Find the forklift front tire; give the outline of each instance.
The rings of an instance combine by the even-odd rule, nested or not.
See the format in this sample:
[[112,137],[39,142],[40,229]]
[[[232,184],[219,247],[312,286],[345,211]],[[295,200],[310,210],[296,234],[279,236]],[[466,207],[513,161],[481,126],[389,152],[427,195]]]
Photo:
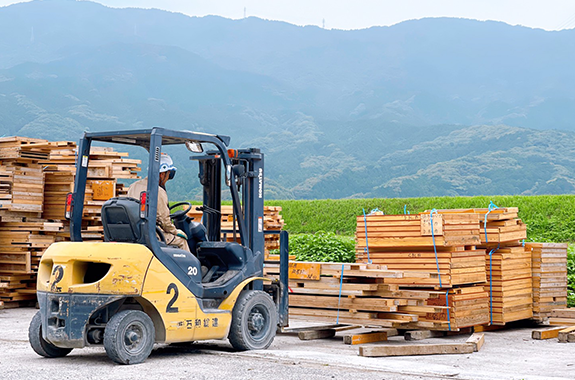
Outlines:
[[104,345],[107,355],[115,362],[121,364],[135,364],[140,363],[146,360],[150,354],[153,348],[155,336],[155,331],[153,323],[149,316],[144,312],[136,310],[126,310],[117,313],[113,316],[106,325],[104,333]]
[[269,347],[273,341],[276,333],[277,315],[276,307],[273,300],[267,293],[257,290],[245,290],[240,293],[232,312],[232,320],[229,335],[229,340],[233,347],[239,350],[250,350],[265,349]]
[[41,313],[38,311],[34,316],[31,321],[29,328],[29,341],[31,346],[36,353],[41,356],[48,358],[64,357],[73,350],[70,348],[61,348],[54,345],[44,340],[42,336],[42,332]]

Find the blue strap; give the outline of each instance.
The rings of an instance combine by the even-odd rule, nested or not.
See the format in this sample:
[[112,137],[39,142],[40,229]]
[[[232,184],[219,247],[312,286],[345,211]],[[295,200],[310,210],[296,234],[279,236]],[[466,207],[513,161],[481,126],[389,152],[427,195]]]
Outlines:
[[448,326],[450,332],[451,330],[450,317],[449,304],[448,297],[449,291],[450,290],[446,291],[446,300],[447,312]]
[[407,211],[406,206],[407,206],[405,203],[404,208],[404,216],[405,214],[409,215],[410,213],[411,212]]
[[442,287],[442,284],[440,271],[436,246],[434,234],[433,223],[433,213],[435,213],[439,215],[436,209],[435,208],[430,211],[430,220],[432,236],[433,245],[435,256],[436,263],[439,280],[439,286]]
[[489,253],[489,259],[490,287],[490,325],[493,324],[493,302],[492,289],[493,285],[492,270],[492,254],[498,250],[499,248],[499,243],[497,249],[492,249]]
[[488,211],[485,215],[484,222],[485,238],[486,242],[486,245],[488,241],[487,234],[487,218],[490,212],[494,210],[499,208],[499,207],[495,205],[491,200],[490,203],[488,207]]
[[368,264],[372,264],[372,262],[370,258],[369,251],[368,238],[367,225],[365,209],[361,209],[363,210],[364,222],[365,231],[366,247],[364,250],[367,254]]
[[342,267],[340,279],[340,286],[338,300],[338,308],[337,313],[336,324],[339,324],[339,319],[340,303],[342,292],[342,287],[344,271],[344,264],[342,264]]

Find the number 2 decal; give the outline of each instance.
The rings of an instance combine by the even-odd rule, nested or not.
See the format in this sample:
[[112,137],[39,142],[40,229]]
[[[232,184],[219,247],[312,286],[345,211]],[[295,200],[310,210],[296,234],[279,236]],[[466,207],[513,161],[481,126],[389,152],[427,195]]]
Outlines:
[[51,285],[51,292],[61,292],[62,288],[57,286],[57,284],[62,280],[64,273],[63,267],[59,265],[58,265],[54,267],[54,269],[51,275],[55,276],[53,283]]
[[173,305],[176,301],[178,297],[179,293],[177,286],[173,283],[170,283],[167,289],[166,294],[170,294],[172,290],[174,290],[174,294],[172,298],[168,303],[166,308],[166,312],[169,313],[178,313],[178,307],[173,307]]

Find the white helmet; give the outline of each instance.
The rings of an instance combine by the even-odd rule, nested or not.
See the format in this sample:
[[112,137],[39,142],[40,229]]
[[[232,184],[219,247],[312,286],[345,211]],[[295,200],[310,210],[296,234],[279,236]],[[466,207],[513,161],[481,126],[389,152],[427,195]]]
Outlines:
[[165,154],[167,153],[162,153],[160,159],[160,167],[159,172],[161,173],[163,172],[170,171],[170,175],[169,179],[172,179],[175,175],[177,169],[173,164],[173,162],[169,155]]

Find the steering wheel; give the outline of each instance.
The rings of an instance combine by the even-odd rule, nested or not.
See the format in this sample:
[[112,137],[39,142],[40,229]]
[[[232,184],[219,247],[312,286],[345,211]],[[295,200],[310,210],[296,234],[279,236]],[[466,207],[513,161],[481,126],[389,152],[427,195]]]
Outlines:
[[184,201],[183,202],[179,202],[169,207],[170,211],[180,206],[188,206],[183,210],[179,210],[169,215],[172,220],[181,218],[185,215],[191,210],[192,206],[191,202]]

